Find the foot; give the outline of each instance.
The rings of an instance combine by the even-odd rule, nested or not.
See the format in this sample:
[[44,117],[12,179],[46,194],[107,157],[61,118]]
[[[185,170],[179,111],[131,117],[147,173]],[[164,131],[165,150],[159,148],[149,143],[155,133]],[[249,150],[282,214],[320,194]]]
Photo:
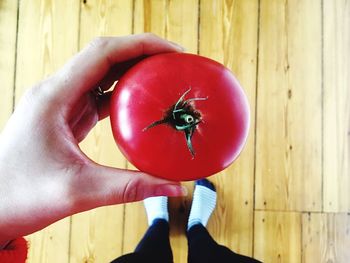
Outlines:
[[197,224],[201,224],[204,226],[206,226],[209,219],[216,206],[217,194],[214,186],[209,180],[205,179],[195,181],[195,187],[191,209],[188,224],[187,231],[193,226]]
[[146,210],[148,221],[149,226],[151,226],[156,219],[163,219],[167,221],[168,222],[169,221],[168,204],[168,197],[164,196],[160,196],[156,197],[152,197],[144,199],[144,205]]

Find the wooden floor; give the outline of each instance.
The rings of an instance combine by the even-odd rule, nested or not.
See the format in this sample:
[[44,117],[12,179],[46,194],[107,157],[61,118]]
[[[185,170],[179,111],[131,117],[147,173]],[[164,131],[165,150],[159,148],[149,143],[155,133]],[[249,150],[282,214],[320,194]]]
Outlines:
[[[210,232],[216,240],[239,253],[252,256],[265,262],[349,262],[350,258],[350,6],[350,0],[126,0],[0,0],[0,106],[0,129],[2,128],[25,89],[54,71],[96,35],[124,35],[142,32],[152,32],[185,46],[188,52],[201,54],[222,62],[235,73],[248,95],[251,107],[251,128],[248,142],[239,160],[223,172],[212,177],[218,189],[218,206],[208,226]],[[67,218],[29,237],[31,244],[28,262],[69,263],[82,262],[107,262],[120,255],[132,251],[146,229],[146,219],[142,202],[97,209]],[[118,151],[110,133],[109,119],[97,126],[81,146],[92,159],[100,163],[125,168],[130,166]],[[191,200],[189,195],[187,199],[171,199],[171,242],[176,262],[186,262],[187,245],[183,230]],[[192,183],[186,184],[192,189]]]

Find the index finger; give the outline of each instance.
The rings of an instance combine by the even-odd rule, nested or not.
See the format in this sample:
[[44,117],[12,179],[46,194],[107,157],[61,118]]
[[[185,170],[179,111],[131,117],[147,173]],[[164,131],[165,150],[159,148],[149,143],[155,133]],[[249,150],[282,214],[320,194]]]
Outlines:
[[75,100],[98,84],[108,72],[111,67],[116,64],[125,61],[144,55],[153,55],[158,53],[175,52],[180,52],[184,49],[173,43],[160,38],[152,34],[147,33],[145,34],[132,35],[123,37],[104,37],[95,39],[85,48],[71,59],[56,75],[58,82],[56,89],[55,96],[60,96],[66,94],[70,95],[65,97],[65,101],[70,100]]

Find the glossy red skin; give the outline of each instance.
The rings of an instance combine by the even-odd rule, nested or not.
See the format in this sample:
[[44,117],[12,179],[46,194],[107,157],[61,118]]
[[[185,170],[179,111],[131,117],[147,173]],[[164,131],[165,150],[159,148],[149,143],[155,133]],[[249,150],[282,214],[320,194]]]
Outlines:
[[[155,176],[175,181],[183,181],[199,179],[219,172],[228,166],[237,158],[243,147],[247,138],[249,126],[249,107],[247,99],[238,82],[230,71],[222,65],[210,59],[192,54],[168,53],[153,56],[143,60],[130,69],[119,81],[112,96],[111,105],[111,123],[114,137],[121,151],[132,164],[140,170]],[[202,121],[197,127],[192,138],[192,142],[195,153],[194,159],[187,146],[184,133],[164,124],[143,131],[143,129],[155,121],[162,119],[165,113],[190,87],[191,90],[184,99],[203,97],[209,97],[204,101],[195,101],[191,102],[195,109],[201,113]]]

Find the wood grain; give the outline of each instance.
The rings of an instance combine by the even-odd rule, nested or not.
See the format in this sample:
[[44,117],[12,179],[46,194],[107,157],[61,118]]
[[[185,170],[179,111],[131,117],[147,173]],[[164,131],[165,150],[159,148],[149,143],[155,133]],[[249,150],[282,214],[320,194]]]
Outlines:
[[260,25],[257,107],[256,170],[256,208],[261,209],[305,211],[322,211],[322,104],[321,48],[322,44],[321,25],[321,4],[320,0],[300,1],[272,1],[262,0],[260,8]]
[[[73,3],[69,0],[57,1],[34,1],[25,0],[20,1],[18,27],[17,63],[16,74],[15,98],[17,103],[25,90],[32,85],[58,69],[69,58],[77,51],[77,40],[79,7],[77,2]],[[52,263],[59,262],[68,262],[70,217],[50,226],[43,230],[28,237],[30,244],[30,248],[27,262],[48,262]]]
[[[124,205],[116,205],[97,209],[77,215],[72,217],[72,221],[70,247],[71,252],[70,257],[70,262],[109,262],[122,254],[124,214]],[[114,36],[131,34],[132,30],[132,19],[133,1],[127,1],[123,0],[115,1],[110,1],[91,0],[81,3],[80,38],[79,46],[82,48],[95,37],[102,36]],[[118,149],[112,135],[109,118],[99,122],[82,143],[81,147],[86,154],[93,160],[98,163],[114,167],[122,168],[126,168],[126,160]]]
[[26,237],[27,242],[28,240],[29,247],[27,263],[32,263],[42,262],[53,263],[68,262],[69,258],[69,244],[70,222],[70,218],[66,218],[59,221],[38,232]]
[[[198,34],[199,26],[198,28],[199,16],[199,0],[178,0],[174,1],[169,1],[167,18],[166,23],[167,33],[166,38],[185,47],[186,52],[195,54],[198,53]],[[188,219],[188,215],[192,201],[193,182],[186,182],[182,183],[187,187],[189,193],[188,196],[181,198],[171,198],[169,207],[170,213],[170,227],[171,245],[173,250],[174,262],[187,262],[187,253],[188,249],[185,231]]]
[[324,263],[331,262],[344,263],[348,262],[350,255],[349,246],[350,248],[350,215],[345,213],[341,214],[327,214],[305,213],[302,216],[302,262],[317,262]]
[[[170,40],[175,41],[186,48],[188,52],[197,53],[198,17],[198,0],[192,0],[190,1],[178,0],[176,1],[136,1],[134,17],[135,33],[148,32],[152,32]],[[185,262],[187,259],[187,243],[184,230],[186,226],[187,214],[190,202],[191,193],[187,198],[171,198],[169,201],[171,237],[171,243],[175,262]],[[134,204],[128,204],[126,207],[125,220],[125,241],[124,245],[125,253],[133,251],[136,245],[141,239],[147,228],[145,213],[142,202]],[[184,183],[192,190],[192,183]],[[128,168],[134,168],[130,164]]]
[[[209,231],[218,242],[242,254],[251,255],[265,262],[349,262],[350,235],[350,161],[350,73],[350,0],[215,0],[33,0],[0,0],[0,131],[12,112],[13,97],[16,104],[26,89],[55,71],[69,58],[97,35],[127,35],[131,33],[152,32],[182,45],[191,53],[199,53],[223,63],[234,72],[247,94],[251,108],[251,128],[247,143],[239,159],[225,171],[210,178],[215,183],[218,193],[218,204],[208,226]],[[108,262],[120,255],[133,251],[147,229],[146,216],[142,202],[131,204],[101,208],[64,219],[28,237],[30,246],[28,262]],[[109,120],[107,119],[97,125],[81,145],[84,152],[95,161],[105,165],[134,169],[117,149],[111,134]],[[184,232],[191,203],[193,183],[186,183],[191,193],[187,198],[170,198],[171,243],[175,262],[187,262],[187,243]]]
[[38,0],[34,1],[24,0],[20,2],[17,57],[16,88],[16,104],[24,91],[37,82],[51,74],[60,67],[73,55],[77,52],[79,7],[77,3],[72,4],[69,0],[59,1],[52,1]]
[[259,260],[270,263],[279,262],[297,263],[301,262],[301,214],[294,212],[282,212],[260,211],[255,211],[254,253],[254,257]]
[[[136,0],[134,4],[134,33],[152,32],[161,37],[165,37],[166,31],[167,3],[165,0],[151,1],[145,0]],[[125,204],[125,223],[123,241],[124,239],[123,248],[123,254],[129,253],[133,251],[141,239],[148,227],[147,220],[144,207],[142,202],[136,202],[136,203]],[[128,169],[137,169],[128,162]]]
[[[229,247],[239,254],[252,255],[253,235],[254,165],[255,113],[256,72],[258,9],[258,1],[205,1],[201,1],[199,50],[200,54],[216,60],[230,68],[240,82],[246,93],[250,104],[251,120],[249,137],[241,156],[228,169],[211,178],[217,187],[218,197],[218,204],[213,219],[208,226],[214,238],[219,242]],[[231,222],[225,225],[221,222]]]
[[0,2],[0,81],[1,79],[0,91],[1,97],[0,101],[1,106],[0,111],[0,132],[4,126],[12,112],[13,106],[14,81],[15,63],[16,40],[17,28],[17,12],[18,6],[17,1],[5,0]]
[[349,72],[350,64],[350,1],[337,1],[325,0],[323,5],[324,21],[324,47],[323,51],[324,61],[324,140],[323,142],[324,148],[324,210],[331,212],[350,212],[350,106],[350,76]]
[[[188,52],[197,53],[198,15],[198,1],[178,1],[136,1],[134,17],[135,17],[134,27],[135,33],[148,32],[152,32],[170,40],[172,40],[184,46]],[[191,194],[186,198],[171,198],[169,201],[171,237],[171,242],[175,262],[185,262],[187,259],[187,243],[184,230],[186,226],[187,214],[189,207]],[[126,207],[125,220],[125,241],[124,245],[125,253],[133,251],[136,245],[141,239],[147,228],[145,213],[142,202],[134,204],[128,204]],[[192,183],[184,183],[192,190]],[[134,168],[130,164],[128,168]]]

